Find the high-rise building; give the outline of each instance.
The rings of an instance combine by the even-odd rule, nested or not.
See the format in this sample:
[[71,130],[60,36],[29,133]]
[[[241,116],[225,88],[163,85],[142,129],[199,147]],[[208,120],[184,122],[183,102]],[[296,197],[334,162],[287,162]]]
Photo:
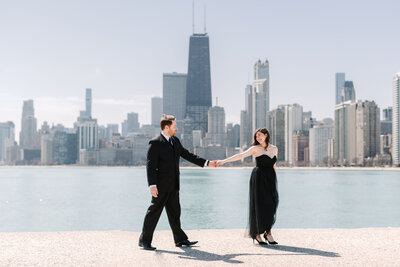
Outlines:
[[13,122],[9,121],[4,123],[0,123],[0,162],[6,162],[7,148],[13,146],[15,142],[15,126]]
[[386,135],[392,135],[392,115],[393,111],[392,107],[387,107],[389,108],[383,109],[382,113],[383,117],[383,120],[381,120],[381,134]]
[[269,64],[268,60],[262,63],[259,59],[254,65],[254,80],[252,84],[246,86],[245,91],[245,109],[241,115],[241,130],[240,139],[241,147],[245,149],[251,145],[254,133],[256,129],[261,128],[265,128],[266,119],[266,115],[269,110]]
[[73,132],[61,131],[58,130],[54,133],[53,138],[53,158],[55,164],[75,164],[77,161],[78,149],[77,151],[78,145],[78,138],[77,134]]
[[384,155],[388,155],[391,154],[392,141],[392,137],[391,134],[382,134],[384,135],[380,135],[380,154]]
[[98,128],[97,119],[86,119],[82,118],[77,124],[78,128],[78,141],[79,149],[97,150],[99,147],[98,132]]
[[41,135],[41,164],[44,165],[50,165],[54,163],[53,150],[53,143],[52,136],[48,133]]
[[208,130],[204,139],[204,144],[205,146],[214,145],[219,145],[223,147],[227,146],[226,145],[226,141],[227,135],[226,137],[225,118],[225,112],[223,107],[216,106],[209,108],[208,115]]
[[266,118],[266,114],[269,109],[269,87],[267,79],[260,79],[254,81],[252,86],[251,95],[251,103],[252,109],[250,110],[251,114],[251,132],[254,133],[256,129],[265,127]]
[[132,112],[127,114],[127,133],[130,134],[128,133],[138,132],[140,127],[140,125],[138,119],[138,113]]
[[374,101],[358,101],[351,105],[356,105],[356,141],[357,139],[356,151],[357,165],[364,165],[364,160],[369,159],[373,159],[376,155],[380,153],[380,110]]
[[249,147],[252,142],[252,87],[249,83],[245,88],[245,110],[241,112],[241,123],[240,121],[241,126],[240,143],[240,147],[243,149],[247,149],[245,148]]
[[92,89],[90,88],[86,88],[86,98],[85,96],[86,104],[86,114],[88,117],[92,117]]
[[351,102],[355,102],[356,98],[356,95],[353,83],[352,81],[345,81],[344,86],[341,92],[342,100],[342,102],[351,101]]
[[185,117],[191,118],[193,123],[192,124],[193,130],[202,130],[203,137],[206,132],[208,124],[208,110],[212,105],[211,78],[210,67],[209,37],[206,32],[203,34],[194,34],[190,37],[189,56],[187,79],[186,102],[186,113]]
[[191,118],[188,117],[184,119],[182,125],[181,135],[183,146],[190,151],[193,151],[193,128],[193,122]]
[[388,121],[392,121],[393,113],[393,108],[391,107],[387,107],[389,108],[383,109],[382,114],[383,112],[383,120]]
[[267,112],[266,119],[266,127],[270,134],[270,143],[278,147],[278,155],[277,157],[278,161],[285,161],[285,106],[279,105],[277,108]]
[[119,125],[117,124],[107,124],[107,126],[105,130],[105,139],[109,142],[113,141],[112,140],[113,134],[118,134],[119,132]]
[[293,143],[292,155],[293,159],[292,159],[291,163],[296,166],[307,166],[309,162],[309,154],[308,150],[309,146],[309,137],[308,132],[300,130],[301,131],[296,131],[294,132],[292,138],[293,138],[292,145]]
[[202,143],[201,141],[202,139],[201,134],[201,130],[193,130],[192,132],[193,146],[194,148],[199,147],[200,147]]
[[[163,100],[162,108],[164,114],[173,115],[177,121],[181,121],[185,118],[186,108],[186,96],[187,78],[187,74],[183,74],[174,72],[175,73],[163,73],[163,93],[162,102]],[[158,123],[159,125],[160,118],[158,118]]]
[[160,97],[154,97],[152,98],[151,99],[151,124],[154,126],[160,126],[160,122],[163,112],[163,99]]
[[267,79],[269,85],[269,64],[268,60],[265,60],[265,62],[261,62],[261,60],[258,60],[254,65],[254,80],[265,79]]
[[342,101],[342,95],[341,95],[343,87],[344,87],[345,79],[345,73],[336,73],[335,78],[336,78],[335,91],[336,100],[335,101],[335,105],[340,104]]
[[296,103],[292,105],[285,105],[285,159],[289,164],[293,164],[293,154],[294,156],[293,147],[293,133],[298,132],[296,131],[302,130],[303,122],[303,107]]
[[333,150],[334,158],[335,163],[341,165],[350,165],[350,150],[355,151],[355,141],[356,143],[355,134],[355,110],[350,109],[351,102],[347,101],[339,104],[335,106],[334,133],[334,140],[333,144],[334,146]]
[[350,100],[335,106],[335,122],[334,131],[335,147],[334,151],[337,164],[342,165],[364,165],[365,160],[374,158],[376,154],[379,154],[380,143],[379,139],[380,133],[380,111],[376,104],[372,101],[359,101],[352,103]]
[[393,108],[392,133],[392,152],[393,166],[395,166],[400,167],[400,120],[400,72],[394,76],[393,81]]
[[314,166],[328,163],[328,153],[329,141],[333,136],[333,125],[317,125],[312,128],[310,128],[309,133],[309,137],[310,159],[310,165]]
[[23,109],[21,123],[20,142],[20,146],[25,149],[37,149],[40,147],[40,143],[39,136],[37,132],[37,119],[35,118],[34,111],[34,105],[33,100],[28,100],[23,102]]
[[240,114],[240,147],[242,148],[246,148],[248,145],[249,133],[247,125],[247,112],[246,110],[242,110]]
[[80,117],[80,120],[76,123],[78,139],[79,163],[82,165],[93,165],[97,164],[98,160],[99,152],[99,140],[98,135],[99,131],[98,128],[97,119],[93,119],[88,117]]
[[227,146],[231,148],[235,148],[240,146],[240,126],[237,124],[233,125],[233,123],[228,123],[226,128],[227,134]]
[[80,117],[92,118],[92,89],[90,88],[86,88],[85,103],[85,110],[80,111]]

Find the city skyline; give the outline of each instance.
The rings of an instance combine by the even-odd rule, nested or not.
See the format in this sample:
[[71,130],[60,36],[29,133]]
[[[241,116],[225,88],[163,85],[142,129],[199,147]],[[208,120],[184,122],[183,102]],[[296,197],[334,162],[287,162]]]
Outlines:
[[[162,96],[162,74],[175,72],[186,73],[189,37],[192,33],[191,14],[191,2],[185,3],[174,1],[159,3],[159,9],[154,9],[150,3],[121,3],[114,5],[103,2],[103,6],[94,6],[84,2],[72,22],[72,9],[78,2],[61,2],[57,6],[49,2],[43,7],[27,2],[22,9],[8,2],[0,12],[0,22],[8,28],[1,27],[0,32],[8,42],[0,43],[0,122],[14,121],[16,134],[20,132],[21,106],[24,100],[34,99],[39,126],[45,121],[70,127],[85,104],[82,89],[93,88],[93,116],[98,118],[100,126],[110,123],[121,123],[128,112],[139,112],[140,124],[150,124],[151,97]],[[225,108],[227,122],[240,123],[240,110],[244,109],[242,97],[252,75],[252,67],[255,61],[268,59],[270,63],[270,111],[281,104],[299,103],[307,110],[311,110],[317,119],[333,118],[335,73],[344,72],[347,78],[355,83],[358,100],[374,100],[382,109],[392,105],[392,76],[399,71],[399,56],[393,52],[400,43],[399,38],[393,34],[396,23],[394,12],[400,4],[394,1],[376,4],[338,2],[321,5],[315,1],[303,3],[292,3],[293,11],[286,4],[250,2],[246,5],[224,1],[217,3],[209,1],[199,1],[198,6],[207,3],[207,31],[210,38],[211,75],[213,91],[213,104],[218,96],[220,106]],[[202,32],[202,8],[196,11],[196,32]],[[254,20],[236,20],[242,15],[251,13],[255,16]],[[151,20],[145,25],[139,22],[154,11]],[[172,13],[165,15],[162,8],[168,8]],[[353,20],[342,20],[351,14]],[[257,42],[246,42],[256,37]],[[228,12],[222,12],[229,4]]]

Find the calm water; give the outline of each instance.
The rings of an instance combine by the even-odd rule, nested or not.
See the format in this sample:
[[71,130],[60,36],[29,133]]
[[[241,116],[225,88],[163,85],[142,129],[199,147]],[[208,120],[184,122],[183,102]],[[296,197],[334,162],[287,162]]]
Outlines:
[[[116,229],[135,231],[140,231],[146,209],[150,202],[150,195],[148,190],[144,168],[0,168],[0,232],[25,231],[109,230]],[[400,171],[347,171],[325,170],[278,170],[278,180],[280,200],[275,227],[286,228],[328,228],[335,227],[346,228],[369,227],[400,227]],[[247,227],[248,182],[251,169],[182,169],[181,174],[181,183],[182,225],[184,229],[227,228],[243,228]],[[157,229],[170,229],[164,211],[159,223]]]

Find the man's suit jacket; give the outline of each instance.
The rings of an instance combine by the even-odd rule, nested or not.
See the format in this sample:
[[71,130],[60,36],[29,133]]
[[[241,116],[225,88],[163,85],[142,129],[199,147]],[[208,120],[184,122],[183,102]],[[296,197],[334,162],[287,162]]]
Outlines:
[[149,142],[149,146],[147,156],[147,173],[148,185],[157,185],[158,192],[170,192],[179,190],[180,179],[179,164],[180,156],[192,163],[202,167],[205,165],[206,160],[191,153],[182,146],[179,139],[176,137],[171,137],[174,144],[174,147],[168,142],[164,136],[160,134]]

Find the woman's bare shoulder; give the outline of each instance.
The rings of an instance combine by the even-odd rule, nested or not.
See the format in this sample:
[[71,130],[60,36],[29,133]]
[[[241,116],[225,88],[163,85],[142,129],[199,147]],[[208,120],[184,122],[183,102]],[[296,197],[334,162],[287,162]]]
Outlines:
[[278,147],[272,144],[269,144],[270,147],[274,149],[278,149]]
[[278,147],[272,144],[269,145],[269,146],[271,150],[274,154],[277,154],[278,151]]
[[261,146],[257,145],[254,145],[252,146],[247,150],[250,151],[254,154],[254,153],[258,155],[259,154],[263,152],[261,152],[262,150]]

